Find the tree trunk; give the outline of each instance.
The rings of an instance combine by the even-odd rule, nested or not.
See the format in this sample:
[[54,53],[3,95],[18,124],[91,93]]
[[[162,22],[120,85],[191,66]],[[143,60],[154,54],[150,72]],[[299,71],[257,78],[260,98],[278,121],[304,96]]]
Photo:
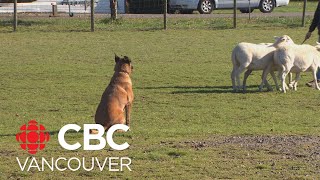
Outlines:
[[111,15],[111,19],[114,20],[118,19],[117,18],[117,0],[110,0]]

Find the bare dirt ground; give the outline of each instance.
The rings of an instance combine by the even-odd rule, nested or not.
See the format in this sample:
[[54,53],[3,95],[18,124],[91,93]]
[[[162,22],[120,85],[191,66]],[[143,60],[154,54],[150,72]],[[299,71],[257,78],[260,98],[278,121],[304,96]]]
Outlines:
[[[253,173],[259,173],[259,170],[266,170],[265,173],[271,173],[279,177],[286,179],[290,176],[295,177],[300,177],[309,178],[316,174],[320,175],[320,136],[314,136],[308,135],[304,136],[294,135],[243,135],[239,136],[214,136],[202,141],[196,140],[181,142],[161,142],[162,145],[180,149],[189,148],[193,149],[201,153],[205,152],[216,153],[214,161],[218,166],[222,166],[226,162],[232,162],[238,164],[241,168],[237,169],[240,171],[247,168],[246,173],[252,173],[249,169],[253,170]],[[271,174],[267,174],[267,178]],[[227,166],[231,165],[229,164],[223,166]]]
[[275,155],[280,155],[288,159],[298,158],[307,160],[308,161],[313,160],[318,163],[319,168],[320,166],[320,136],[315,136],[307,135],[303,136],[295,135],[287,135],[283,136],[279,135],[262,135],[256,136],[244,135],[242,136],[218,136],[212,137],[208,140],[198,141],[199,140],[180,142],[177,144],[165,142],[161,142],[161,144],[172,144],[173,147],[191,147],[197,150],[204,150],[210,148],[218,148],[231,146],[237,148],[250,151],[263,151],[268,154]]
[[[259,152],[273,158],[272,159],[271,167],[278,161],[283,159],[290,160],[295,160],[309,164],[317,169],[320,169],[320,136],[295,136],[291,135],[289,136],[243,136],[221,137],[216,137],[211,140],[207,141],[194,141],[182,142],[185,144],[198,150],[204,150],[207,148],[216,148],[239,149],[248,153],[255,152]],[[226,153],[225,156],[230,156],[230,154]]]
[[296,157],[297,158],[311,158],[320,160],[320,136],[295,136],[243,136],[221,137],[216,137],[211,140],[207,141],[189,141],[184,143],[196,149],[200,150],[204,148],[225,146],[228,145],[234,146],[245,149],[250,150],[263,150],[268,152],[272,154],[280,154],[287,157],[292,158]]

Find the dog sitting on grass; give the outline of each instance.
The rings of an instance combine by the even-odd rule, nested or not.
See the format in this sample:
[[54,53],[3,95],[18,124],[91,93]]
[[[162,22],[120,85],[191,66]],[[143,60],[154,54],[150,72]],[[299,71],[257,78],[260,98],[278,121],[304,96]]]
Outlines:
[[[125,55],[122,59],[115,54],[115,62],[114,73],[109,84],[105,90],[103,94],[100,102],[96,111],[95,118],[95,122],[102,125],[107,131],[112,125],[119,124],[124,124],[128,126],[130,125],[130,116],[134,97],[132,87],[132,82],[130,76],[133,70],[133,67],[130,59]],[[98,134],[97,130],[91,130],[91,134]]]

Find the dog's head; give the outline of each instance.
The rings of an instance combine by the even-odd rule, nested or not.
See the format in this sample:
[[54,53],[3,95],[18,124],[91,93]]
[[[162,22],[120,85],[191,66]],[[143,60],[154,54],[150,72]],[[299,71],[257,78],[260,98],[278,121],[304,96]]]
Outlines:
[[130,58],[126,56],[125,56],[122,58],[118,57],[120,56],[115,55],[115,60],[116,64],[114,70],[114,71],[119,72],[125,72],[129,74],[129,75],[131,74],[133,70],[133,66]]

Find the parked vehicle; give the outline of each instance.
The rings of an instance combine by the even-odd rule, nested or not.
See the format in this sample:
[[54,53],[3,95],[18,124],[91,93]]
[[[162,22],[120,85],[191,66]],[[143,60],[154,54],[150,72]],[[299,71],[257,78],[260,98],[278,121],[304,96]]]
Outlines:
[[[169,7],[171,12],[174,12],[178,10],[183,13],[191,13],[195,10],[197,10],[202,14],[209,14],[215,9],[232,9],[233,7],[233,0],[170,0],[169,3]],[[251,12],[255,9],[259,9],[261,12],[265,13],[269,13],[273,11],[275,7],[286,6],[289,4],[289,0],[237,0],[237,8],[243,13],[249,13],[249,9]],[[250,8],[249,7],[249,3],[250,4]]]

